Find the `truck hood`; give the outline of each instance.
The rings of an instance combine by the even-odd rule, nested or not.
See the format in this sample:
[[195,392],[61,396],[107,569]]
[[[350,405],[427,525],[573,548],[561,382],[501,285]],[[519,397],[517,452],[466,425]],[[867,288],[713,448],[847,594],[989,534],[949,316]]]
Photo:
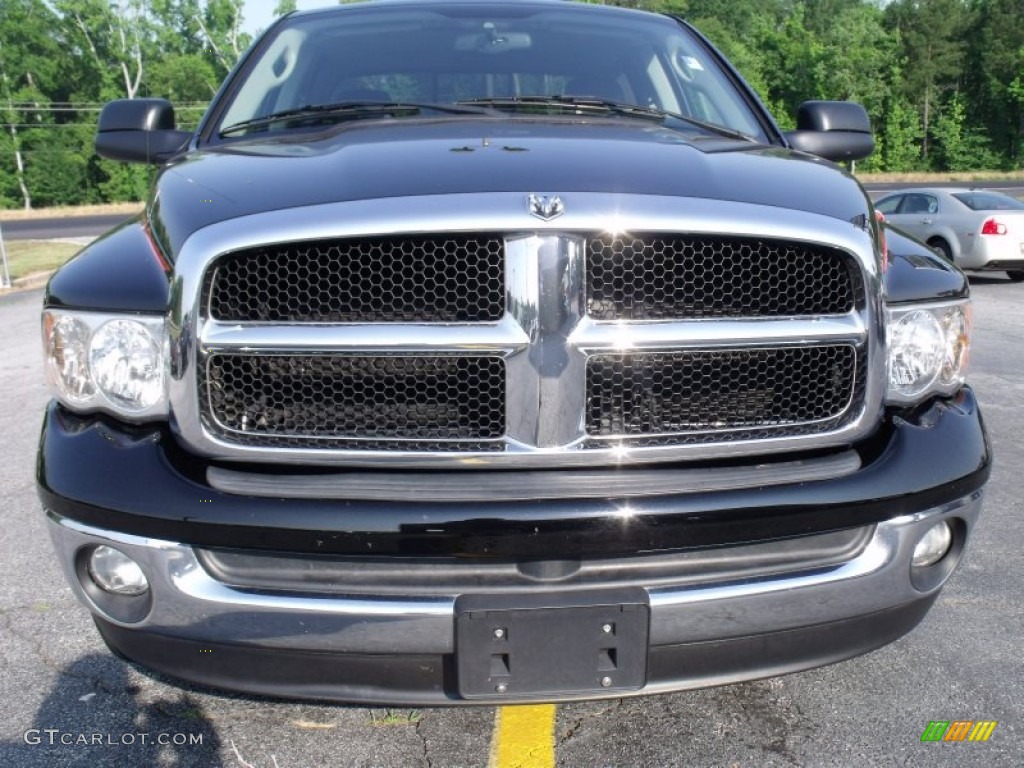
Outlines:
[[599,192],[710,198],[801,210],[849,221],[868,214],[870,201],[854,178],[831,163],[785,149],[720,138],[688,135],[645,122],[610,120],[563,121],[516,118],[473,118],[374,121],[344,124],[324,133],[287,134],[282,138],[245,141],[197,151],[162,170],[149,211],[154,233],[172,256],[196,230],[219,221],[274,210],[353,200],[462,193],[513,192],[548,194]]

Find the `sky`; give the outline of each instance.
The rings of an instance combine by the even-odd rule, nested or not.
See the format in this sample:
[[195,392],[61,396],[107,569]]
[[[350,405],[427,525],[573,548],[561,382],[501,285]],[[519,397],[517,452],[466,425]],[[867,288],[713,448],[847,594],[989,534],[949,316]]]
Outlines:
[[[273,21],[273,10],[276,4],[276,0],[245,0],[244,13],[245,18],[244,29],[254,33],[259,30],[265,29]],[[333,0],[298,0],[297,6],[301,10],[315,8],[333,4]]]

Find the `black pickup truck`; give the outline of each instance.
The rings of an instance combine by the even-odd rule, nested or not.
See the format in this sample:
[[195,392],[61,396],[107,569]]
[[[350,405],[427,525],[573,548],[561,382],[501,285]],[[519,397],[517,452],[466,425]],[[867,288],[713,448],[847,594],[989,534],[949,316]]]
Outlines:
[[50,280],[42,313],[46,364],[53,393],[41,437],[37,482],[60,562],[110,648],[139,664],[197,683],[256,694],[414,705],[616,697],[728,683],[824,665],[886,644],[917,625],[958,563],[978,514],[991,456],[977,403],[965,380],[970,331],[969,284],[954,266],[878,221],[866,192],[838,163],[868,156],[874,145],[866,112],[854,103],[809,101],[798,110],[796,131],[782,132],[750,87],[706,39],[681,19],[623,9],[543,0],[397,0],[291,14],[274,24],[242,58],[193,134],[176,130],[172,105],[156,98],[110,103],[101,114],[96,146],[101,156],[161,166],[144,213],[87,247]]

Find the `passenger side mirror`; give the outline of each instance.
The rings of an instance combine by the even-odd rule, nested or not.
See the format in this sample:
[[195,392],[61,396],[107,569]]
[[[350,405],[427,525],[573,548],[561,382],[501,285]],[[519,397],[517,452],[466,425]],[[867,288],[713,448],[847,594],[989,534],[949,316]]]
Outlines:
[[193,133],[176,130],[174,107],[165,99],[128,99],[112,101],[105,105],[100,115],[95,144],[96,152],[102,157],[118,161],[163,164],[185,151]]
[[853,161],[868,157],[874,150],[874,141],[869,118],[863,106],[853,102],[829,101],[807,101],[800,106],[797,113],[797,130],[785,134],[792,148],[834,161]]

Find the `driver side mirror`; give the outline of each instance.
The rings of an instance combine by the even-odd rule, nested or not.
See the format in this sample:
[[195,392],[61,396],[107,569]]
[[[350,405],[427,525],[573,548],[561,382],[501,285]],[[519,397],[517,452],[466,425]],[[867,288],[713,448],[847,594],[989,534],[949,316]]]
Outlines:
[[165,99],[125,99],[110,102],[105,105],[100,115],[95,144],[96,152],[102,157],[113,160],[154,164],[163,164],[184,152],[193,136],[190,132],[176,130],[174,107]]
[[863,106],[853,102],[831,101],[808,101],[800,105],[797,114],[797,130],[784,134],[793,149],[816,155],[832,161],[851,161],[866,158],[874,151],[874,141],[869,118]]

